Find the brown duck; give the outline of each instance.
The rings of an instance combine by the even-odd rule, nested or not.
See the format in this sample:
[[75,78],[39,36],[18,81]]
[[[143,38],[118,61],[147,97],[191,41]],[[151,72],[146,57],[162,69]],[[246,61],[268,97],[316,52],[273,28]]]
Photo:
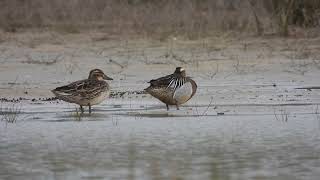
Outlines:
[[68,85],[60,87],[58,87],[52,91],[56,96],[57,98],[70,103],[74,103],[80,105],[80,108],[82,113],[84,112],[83,107],[84,106],[89,106],[89,113],[91,113],[91,106],[94,105],[101,103],[103,101],[109,96],[110,92],[110,88],[108,84],[105,80],[113,80],[113,79],[105,75],[103,71],[99,69],[94,69],[90,71],[88,79],[86,79],[74,82]]
[[150,85],[149,87],[145,89],[146,91],[154,97],[166,104],[167,110],[169,110],[169,105],[175,105],[178,111],[179,109],[179,105],[180,105],[186,102],[193,97],[196,92],[197,88],[197,84],[191,78],[186,76],[186,73],[184,69],[180,67],[177,67],[173,74],[172,74],[149,81]]

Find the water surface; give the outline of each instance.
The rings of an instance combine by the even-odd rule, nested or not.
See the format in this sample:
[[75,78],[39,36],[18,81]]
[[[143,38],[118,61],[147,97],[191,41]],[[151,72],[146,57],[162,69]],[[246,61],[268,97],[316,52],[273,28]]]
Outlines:
[[128,104],[116,101],[111,105],[107,103],[95,107],[94,113],[90,116],[86,114],[79,119],[75,115],[74,106],[66,104],[40,104],[29,105],[24,111],[28,118],[13,124],[1,123],[0,140],[0,179],[147,179],[318,179],[320,175],[320,116],[314,112],[315,105],[270,106],[266,105],[257,106],[251,105],[213,106],[207,107],[203,104],[193,105],[182,107],[180,111],[174,110],[166,111],[163,105],[143,105],[132,102]]

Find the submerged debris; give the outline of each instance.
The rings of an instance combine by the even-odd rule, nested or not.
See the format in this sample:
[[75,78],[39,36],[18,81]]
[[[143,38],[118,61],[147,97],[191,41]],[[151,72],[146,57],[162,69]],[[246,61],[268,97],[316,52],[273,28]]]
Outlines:
[[15,98],[9,99],[11,98],[0,97],[0,102],[14,102],[29,101],[35,102],[38,101],[54,101],[58,99],[57,97],[41,98],[35,99],[37,98],[27,98],[21,97]]
[[14,98],[10,99],[6,98],[0,98],[0,101],[3,102],[18,102],[22,99],[20,98],[16,98],[18,99]]
[[312,87],[308,87],[294,88],[297,89],[304,89],[310,91],[313,89],[320,89],[320,86],[314,86]]
[[[16,102],[27,101],[36,102],[40,101],[45,102],[50,102],[58,100],[58,98],[56,97],[46,97],[40,98],[42,97],[32,98],[28,98],[20,97],[14,98],[0,97],[0,102]],[[121,98],[125,96],[135,95],[146,94],[146,92],[144,91],[118,91],[116,92],[114,91],[110,93],[110,98]],[[135,97],[137,97],[136,95]]]
[[120,91],[116,92],[114,91],[110,93],[110,98],[115,98],[124,97],[126,95],[133,95],[148,94],[144,91]]

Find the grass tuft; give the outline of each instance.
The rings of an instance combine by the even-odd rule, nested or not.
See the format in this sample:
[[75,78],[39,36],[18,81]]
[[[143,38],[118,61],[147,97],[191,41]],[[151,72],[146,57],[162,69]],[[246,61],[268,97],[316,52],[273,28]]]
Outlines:
[[9,105],[5,106],[4,107],[1,103],[0,110],[0,116],[1,121],[5,121],[7,123],[13,123],[17,122],[18,119],[21,114],[21,105],[19,105],[15,103]]

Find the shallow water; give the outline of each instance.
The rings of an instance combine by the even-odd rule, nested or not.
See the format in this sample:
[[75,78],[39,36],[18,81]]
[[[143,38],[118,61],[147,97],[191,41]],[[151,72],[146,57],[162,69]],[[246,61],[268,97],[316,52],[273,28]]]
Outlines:
[[320,175],[320,115],[315,113],[316,105],[288,105],[280,106],[241,104],[209,106],[205,104],[191,105],[182,107],[180,111],[174,110],[166,111],[164,106],[160,104],[153,104],[153,100],[147,100],[142,104],[133,100],[113,100],[113,103],[106,103],[95,107],[92,115],[85,114],[78,118],[75,112],[75,106],[67,104],[30,104],[23,111],[24,119],[12,124],[1,123],[0,140],[0,179],[170,179],[318,179]]
[[[40,39],[29,32],[20,34],[3,34],[8,37],[0,45],[3,50],[0,69],[0,119],[3,112],[2,107],[10,106],[9,99],[22,97],[21,105],[22,111],[16,123],[7,123],[0,120],[0,179],[50,179],[206,179],[299,179],[318,180],[320,176],[320,107],[320,90],[309,91],[295,88],[319,86],[319,39],[239,38],[232,38],[225,36],[196,41],[186,41],[178,39],[173,42],[162,42],[112,37],[106,41],[94,40],[102,35],[96,33],[71,35],[42,34]],[[75,106],[70,104],[38,101],[38,97],[47,98],[53,96],[49,90],[86,77],[89,69],[100,68],[114,79],[110,84],[115,96],[102,104],[94,107],[92,116],[85,114],[80,117],[75,113]],[[140,91],[148,86],[147,81],[172,73],[176,66],[183,66],[187,72],[199,85],[196,95],[179,111],[173,109],[167,112],[165,106],[147,95],[126,93]],[[57,63],[49,65],[44,64],[60,54]],[[63,40],[51,43],[53,37]]]

